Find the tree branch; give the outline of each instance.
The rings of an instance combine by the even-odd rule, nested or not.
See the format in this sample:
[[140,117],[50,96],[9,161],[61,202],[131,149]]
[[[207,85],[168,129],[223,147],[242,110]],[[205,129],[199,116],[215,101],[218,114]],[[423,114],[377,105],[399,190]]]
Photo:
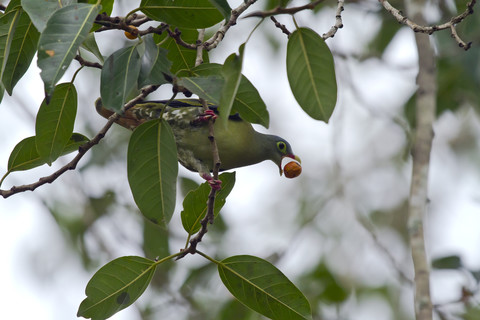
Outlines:
[[[436,112],[437,85],[435,59],[435,55],[431,45],[429,36],[423,33],[415,32],[415,39],[417,47],[419,71],[417,76],[416,111],[416,134],[412,152],[413,164],[411,186],[408,207],[408,228],[415,275],[415,312],[417,320],[432,320],[432,304],[430,294],[430,281],[429,264],[426,254],[423,221],[427,212],[429,166],[433,135],[433,124]],[[407,9],[407,13],[417,21],[424,24],[423,12],[424,4],[423,0],[405,0],[405,5]]]
[[282,32],[288,36],[292,33],[286,28],[286,26],[278,22],[274,16],[271,16],[270,19],[274,22],[275,26],[281,30]]
[[451,30],[452,37],[455,39],[459,46],[466,50],[470,48],[472,42],[465,43],[458,35],[455,29],[455,25],[463,21],[463,20],[474,12],[473,8],[476,3],[476,0],[472,0],[467,4],[464,12],[456,16],[451,18],[448,22],[442,24],[431,26],[426,26],[426,22],[423,17],[420,16],[416,21],[422,21],[418,24],[409,19],[399,10],[394,7],[386,0],[379,0],[379,1],[385,9],[393,15],[398,22],[407,26],[411,28],[414,32],[419,33],[425,33],[430,35],[432,33],[440,30],[449,29]]
[[[182,258],[188,254],[195,254],[198,243],[202,241],[203,237],[208,231],[208,224],[213,224],[214,220],[215,197],[218,190],[212,187],[208,196],[207,205],[207,211],[204,218],[200,221],[201,228],[194,238],[190,239],[189,245],[177,258],[177,260]],[[208,122],[209,133],[208,138],[210,140],[213,159],[213,179],[218,181],[219,171],[221,163],[214,133],[214,124],[215,118],[211,117]],[[205,33],[205,29],[200,29],[197,43],[198,45],[195,66],[197,66],[203,63],[203,41]],[[207,100],[200,98],[204,111],[208,110]]]
[[78,54],[73,58],[76,60],[81,64],[79,65],[90,67],[99,68],[97,69],[102,69],[103,67],[100,63],[88,61],[84,59]]
[[337,0],[337,6],[335,19],[335,23],[328,32],[323,34],[322,37],[325,41],[328,38],[332,37],[332,39],[338,30],[338,29],[343,28],[343,23],[341,14],[344,10],[344,0]]
[[231,15],[229,21],[217,30],[213,36],[204,43],[204,48],[208,51],[213,49],[217,47],[218,45],[223,39],[225,35],[229,28],[236,24],[238,17],[247,9],[258,0],[248,0],[243,2],[236,8],[232,10]]
[[174,39],[176,43],[184,47],[189,49],[196,50],[198,46],[197,44],[191,44],[184,41],[181,37],[181,32],[177,27],[173,32],[171,29],[167,28],[166,30],[169,36]]
[[324,1],[325,0],[317,0],[302,6],[296,7],[287,8],[279,6],[271,10],[265,11],[257,11],[247,15],[245,18],[254,17],[266,18],[267,17],[282,14],[289,14],[291,15],[304,10],[310,10],[314,9],[317,5]]
[[0,190],[0,194],[4,199],[18,193],[28,191],[32,191],[45,184],[54,182],[59,177],[66,172],[70,170],[74,170],[81,159],[87,152],[91,148],[102,140],[107,132],[116,120],[125,112],[158,88],[158,86],[152,85],[144,87],[141,91],[141,93],[124,105],[121,112],[112,114],[104,126],[93,139],[81,146],[79,148],[78,154],[68,163],[50,175],[41,178],[35,183],[12,187],[8,190]]

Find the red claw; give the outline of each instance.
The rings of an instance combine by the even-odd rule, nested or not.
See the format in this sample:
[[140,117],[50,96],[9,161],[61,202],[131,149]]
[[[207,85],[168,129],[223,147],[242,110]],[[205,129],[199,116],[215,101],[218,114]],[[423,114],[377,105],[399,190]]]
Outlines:
[[207,122],[211,119],[215,121],[218,117],[213,110],[209,109],[204,112],[204,113],[197,116],[192,122],[193,124],[197,124]]
[[215,180],[210,174],[206,173],[201,175],[208,183],[213,190],[219,191],[221,188],[222,181],[220,180]]

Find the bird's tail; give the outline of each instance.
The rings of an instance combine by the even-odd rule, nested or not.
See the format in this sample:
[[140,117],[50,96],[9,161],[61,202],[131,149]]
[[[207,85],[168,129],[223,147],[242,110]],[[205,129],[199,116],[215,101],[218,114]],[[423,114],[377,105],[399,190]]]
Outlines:
[[[115,122],[120,125],[128,129],[133,130],[145,121],[145,119],[140,119],[133,113],[129,111],[119,117]],[[98,114],[107,119],[114,115],[116,113],[105,108],[100,97],[95,102],[95,107]]]

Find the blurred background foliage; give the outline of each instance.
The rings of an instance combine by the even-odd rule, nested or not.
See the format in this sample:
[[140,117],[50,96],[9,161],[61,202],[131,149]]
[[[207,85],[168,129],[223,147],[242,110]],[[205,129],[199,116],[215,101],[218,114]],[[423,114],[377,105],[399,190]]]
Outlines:
[[[304,162],[303,176],[293,181],[278,178],[273,167],[265,165],[237,170],[237,183],[222,212],[199,247],[218,260],[234,254],[257,255],[275,264],[304,292],[313,307],[315,319],[413,319],[412,263],[410,258],[406,223],[410,173],[409,148],[414,127],[414,105],[416,60],[411,31],[400,25],[375,0],[347,2],[343,16],[344,26],[333,39],[327,40],[336,62],[340,99],[329,125],[321,124],[304,117],[287,90],[280,90],[287,80],[269,86],[268,79],[285,76],[285,36],[269,21],[265,21],[247,46],[244,72],[257,87],[268,106],[272,120],[271,131],[284,132]],[[472,48],[465,52],[457,46],[446,29],[431,36],[438,58],[438,116],[432,161],[430,210],[427,219],[427,245],[432,263],[432,291],[437,319],[480,319],[479,295],[480,265],[478,226],[480,212],[478,191],[480,138],[479,120],[480,90],[480,15],[476,12],[458,26],[458,32],[464,40],[473,42]],[[60,274],[76,277],[70,264],[80,265],[90,276],[103,264],[121,255],[139,254],[148,258],[163,257],[182,248],[186,239],[179,220],[180,201],[168,231],[144,220],[133,203],[126,180],[126,148],[130,133],[116,126],[101,144],[94,148],[76,171],[31,195],[15,195],[44,205],[62,236],[47,240],[25,255],[29,272],[37,282],[61,293],[61,286],[56,282]],[[116,315],[112,319],[263,319],[235,301],[221,284],[213,265],[195,256],[160,265],[148,290],[131,308]],[[104,121],[94,113],[92,92],[98,93],[98,85],[91,76],[95,69],[80,74],[78,128],[92,138]],[[334,20],[335,2],[327,1],[312,12],[299,13],[297,20],[321,33],[328,31]],[[430,1],[426,14],[430,24],[440,23],[465,9],[466,1]],[[245,31],[256,21],[245,19],[228,33],[222,45],[211,53],[210,62],[219,61],[240,44],[236,36],[246,37]],[[183,169],[179,182],[182,198],[201,181],[198,176]],[[116,0],[113,14],[124,15],[133,4]],[[255,9],[271,9],[283,1],[271,0],[257,3]],[[126,41],[120,31],[114,39],[98,38],[101,47],[108,48],[108,42]],[[288,27],[293,25],[290,17],[282,16],[277,19]],[[391,1],[397,8],[402,9],[402,1]],[[26,112],[34,106],[27,106],[19,113]],[[80,300],[72,301],[74,311]]]

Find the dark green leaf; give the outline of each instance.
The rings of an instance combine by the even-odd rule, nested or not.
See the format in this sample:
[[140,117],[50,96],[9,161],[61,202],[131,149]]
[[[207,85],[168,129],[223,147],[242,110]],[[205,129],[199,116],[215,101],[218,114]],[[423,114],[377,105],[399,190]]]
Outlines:
[[7,13],[14,10],[18,10],[21,5],[21,0],[11,0],[6,7],[5,13]]
[[468,303],[467,305],[467,311],[462,314],[461,319],[466,320],[476,320],[480,319],[480,308],[477,304],[477,306],[468,306]]
[[239,302],[239,301],[235,299],[231,299],[222,305],[221,309],[219,313],[215,318],[215,320],[222,320],[226,319],[231,320],[259,320],[259,315],[255,312]]
[[174,26],[196,29],[208,28],[223,20],[222,14],[211,4],[209,0],[198,0],[194,1],[190,0],[142,0],[140,7],[142,12],[154,20],[161,21]]
[[383,19],[381,21],[381,25],[372,41],[370,42],[369,47],[372,52],[380,57],[384,52],[385,50],[402,26],[401,24],[397,23],[393,23],[389,18],[390,13],[385,11],[380,14],[383,15]]
[[83,48],[90,52],[102,63],[104,62],[104,58],[100,51],[95,38],[95,34],[93,33],[89,33],[82,44],[82,48]]
[[78,49],[88,34],[101,7],[96,5],[84,4],[72,4],[55,11],[48,21],[45,29],[40,36],[38,47],[38,66],[41,70],[41,76],[44,83],[47,95],[51,94],[55,84],[63,75],[76,54]]
[[101,269],[97,271],[88,283],[85,291],[87,296],[82,302],[79,307],[77,315],[79,317],[98,319],[106,319],[121,310],[127,307],[137,300],[145,290],[149,284],[155,271],[156,265],[154,261],[135,256],[128,256],[118,258],[104,265]]
[[224,84],[224,79],[219,76],[207,76],[205,77],[188,77],[178,78],[176,82],[177,85],[184,87],[199,97],[204,99],[213,104],[218,105],[222,91],[222,88]]
[[[199,186],[196,190],[190,191],[185,198],[183,202],[183,206],[184,210],[181,212],[182,224],[185,230],[191,235],[192,235],[199,231],[201,227],[200,222],[205,216],[207,209],[207,201],[211,188],[209,184],[205,182]],[[224,205],[227,197],[233,188],[235,181],[235,172],[231,173],[223,173],[218,177],[222,182],[222,188],[217,194],[215,199],[214,214],[216,217]]]
[[54,12],[63,7],[76,3],[76,0],[44,0],[40,1],[36,0],[22,0],[21,2],[23,9],[27,12],[38,31],[41,32],[45,29],[47,22],[50,17]]
[[[113,9],[114,1],[115,0],[101,0],[100,5],[101,3],[102,8],[101,12],[105,12],[108,15],[110,15]],[[88,3],[92,4],[96,4],[98,0],[88,0]]]
[[105,107],[116,112],[120,111],[124,104],[128,96],[137,86],[137,80],[139,75],[141,64],[140,56],[136,46],[130,46],[116,51],[107,58],[101,72],[101,77],[100,90],[102,101]]
[[227,1],[225,0],[209,0],[213,6],[214,5],[224,17],[226,21],[229,21],[231,14],[232,9],[230,7]]
[[194,190],[198,188],[199,186],[199,184],[195,181],[192,179],[185,177],[180,177],[179,179],[181,194],[182,192],[183,197],[185,197],[189,192]]
[[458,269],[462,267],[462,262],[460,257],[456,255],[450,255],[452,256],[448,256],[435,259],[432,262],[432,267],[436,269]]
[[350,291],[343,287],[337,280],[335,276],[325,264],[321,261],[313,272],[303,276],[302,281],[305,285],[306,290],[302,291],[307,294],[310,293],[318,302],[339,304],[345,301],[349,297]]
[[328,122],[334,110],[337,98],[337,88],[333,57],[328,47],[320,36],[311,29],[303,28],[299,28],[292,33],[289,38],[287,48],[287,74],[291,89],[297,101],[304,111],[311,117],[317,120]]
[[65,83],[57,85],[48,105],[44,100],[38,112],[35,125],[37,150],[41,158],[49,165],[59,157],[62,153],[69,140],[72,135],[77,108],[77,95],[75,87],[72,83]]
[[[240,84],[238,88],[234,103],[232,107],[232,113],[238,112],[243,119],[249,122],[260,124],[267,128],[269,125],[269,115],[265,104],[257,90],[253,85],[246,77],[242,75]],[[217,75],[221,75],[222,65],[211,63],[204,63],[193,69],[192,74],[200,76]]]
[[20,15],[14,29],[11,30],[12,40],[5,66],[1,78],[7,92],[11,95],[14,87],[27,70],[35,54],[39,37],[39,33],[33,25],[28,15],[20,8],[18,8]]
[[[196,56],[196,50],[189,49],[184,47],[180,45],[172,38],[167,36],[158,38],[154,36],[155,41],[160,44],[160,46],[168,51],[167,56],[168,60],[172,62],[172,65],[170,69],[172,73],[176,73],[180,70],[191,70],[195,66]],[[182,40],[188,43],[195,43],[198,38],[198,31],[194,29],[181,29],[181,36]],[[203,57],[203,61],[208,63],[208,53],[204,50]],[[170,28],[175,29],[174,26]]]
[[169,236],[168,229],[164,228],[145,219],[144,222],[143,235],[144,239],[143,244],[143,249],[145,256],[154,259],[157,257],[167,256],[170,255],[169,246]]
[[[21,8],[16,8],[15,10],[11,10],[0,16],[0,79],[3,79],[3,76],[7,67],[7,60],[10,55],[11,45],[13,41],[14,35],[18,22],[19,23],[22,12]],[[2,83],[2,93],[4,90],[3,81]]]
[[239,55],[232,53],[225,61],[221,73],[225,81],[222,92],[220,102],[221,110],[220,117],[222,121],[226,124],[228,120],[230,114],[242,79],[242,72],[241,74],[243,59],[243,55],[245,44],[242,44],[239,49]]
[[139,79],[139,88],[149,84],[160,85],[167,83],[164,74],[170,75],[170,68],[172,64],[167,58],[167,50],[161,48],[156,45],[151,35],[148,35],[143,38],[145,45],[145,52],[142,58]]
[[248,307],[256,311],[269,318],[278,320],[283,319],[287,320],[302,319],[312,319],[310,306],[306,298],[300,291],[283,273],[270,263],[258,257],[243,255],[226,258],[218,264],[218,270],[222,281],[233,296]]
[[178,170],[176,146],[172,130],[168,124],[163,120],[158,119],[146,122],[135,129],[130,139],[128,150],[127,167],[129,184],[135,201],[140,210],[145,217],[154,223],[166,226],[172,217],[175,206],[176,196],[176,181]]
[[[8,163],[8,171],[10,172],[28,170],[42,165],[46,163],[40,156],[37,151],[36,146],[35,137],[33,136],[24,139],[17,144],[14,148],[9,158]],[[70,139],[62,153],[62,156],[72,152],[77,151],[79,147],[89,141],[86,137],[81,134],[77,133],[73,133]]]

